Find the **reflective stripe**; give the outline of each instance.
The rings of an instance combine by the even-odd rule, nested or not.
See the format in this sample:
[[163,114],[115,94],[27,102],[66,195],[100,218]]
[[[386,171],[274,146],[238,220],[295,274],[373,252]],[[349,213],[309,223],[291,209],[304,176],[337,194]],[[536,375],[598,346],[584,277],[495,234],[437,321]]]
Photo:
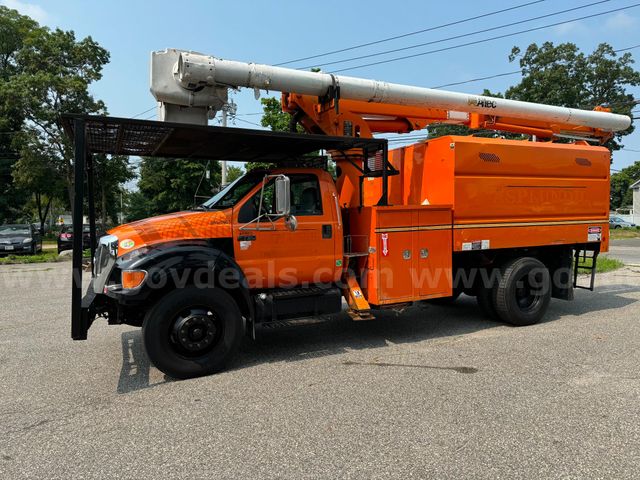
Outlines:
[[493,228],[508,227],[543,226],[577,225],[584,224],[608,224],[608,220],[602,219],[593,219],[589,220],[580,220],[529,222],[513,222],[495,223],[473,224],[440,225],[424,226],[417,226],[411,227],[407,226],[399,227],[376,228],[375,233],[401,232],[410,231],[436,230],[457,229]]
[[455,229],[480,228],[518,227],[529,226],[550,226],[567,225],[590,224],[599,224],[608,223],[608,220],[597,219],[592,219],[590,220],[558,221],[536,222],[513,222],[497,223],[475,224],[457,224],[452,227]]

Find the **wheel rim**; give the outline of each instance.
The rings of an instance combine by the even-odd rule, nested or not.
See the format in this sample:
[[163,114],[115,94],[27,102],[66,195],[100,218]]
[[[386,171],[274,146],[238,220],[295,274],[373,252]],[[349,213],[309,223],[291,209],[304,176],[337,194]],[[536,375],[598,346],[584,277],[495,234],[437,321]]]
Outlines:
[[184,356],[194,357],[203,355],[213,349],[216,344],[220,341],[223,333],[223,324],[218,317],[211,310],[206,307],[189,307],[178,313],[172,323],[169,335],[172,345],[178,353]]
[[516,302],[520,310],[524,312],[528,312],[536,310],[542,301],[543,297],[542,287],[544,279],[542,272],[534,272],[530,271],[523,274],[516,283],[515,296]]

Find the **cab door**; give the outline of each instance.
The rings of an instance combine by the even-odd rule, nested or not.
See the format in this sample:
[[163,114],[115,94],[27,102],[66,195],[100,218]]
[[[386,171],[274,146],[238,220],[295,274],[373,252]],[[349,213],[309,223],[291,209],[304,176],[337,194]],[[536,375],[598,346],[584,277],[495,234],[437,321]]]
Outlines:
[[[317,173],[289,173],[291,189],[291,213],[297,218],[297,230],[291,231],[286,225],[283,217],[271,222],[267,219],[262,219],[259,225],[254,221],[258,214],[261,185],[242,203],[234,209],[233,240],[236,260],[243,270],[251,289],[286,288],[332,282],[339,278],[341,267],[341,248],[337,250],[337,240],[341,240],[341,232],[332,202],[333,183],[326,172],[321,172],[320,179]],[[272,179],[264,188],[262,213],[274,213],[274,183]]]

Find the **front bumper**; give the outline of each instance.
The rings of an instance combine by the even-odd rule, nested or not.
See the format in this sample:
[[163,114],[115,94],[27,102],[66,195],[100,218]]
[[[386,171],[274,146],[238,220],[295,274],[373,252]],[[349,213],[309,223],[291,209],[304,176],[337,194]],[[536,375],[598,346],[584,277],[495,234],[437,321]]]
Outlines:
[[30,251],[32,247],[32,243],[26,244],[14,244],[10,245],[4,244],[0,244],[0,253],[6,254],[21,253]]

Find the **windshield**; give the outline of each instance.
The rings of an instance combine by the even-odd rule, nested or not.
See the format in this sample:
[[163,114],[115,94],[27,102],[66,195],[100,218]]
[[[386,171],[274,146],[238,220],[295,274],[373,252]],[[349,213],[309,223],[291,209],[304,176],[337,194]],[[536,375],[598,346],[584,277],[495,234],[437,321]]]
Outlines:
[[251,172],[237,179],[217,194],[202,204],[202,207],[210,209],[223,209],[233,207],[256,185],[261,182],[264,176],[264,172]]
[[30,230],[28,226],[24,225],[4,225],[0,227],[0,235],[4,236],[13,235],[30,235]]

